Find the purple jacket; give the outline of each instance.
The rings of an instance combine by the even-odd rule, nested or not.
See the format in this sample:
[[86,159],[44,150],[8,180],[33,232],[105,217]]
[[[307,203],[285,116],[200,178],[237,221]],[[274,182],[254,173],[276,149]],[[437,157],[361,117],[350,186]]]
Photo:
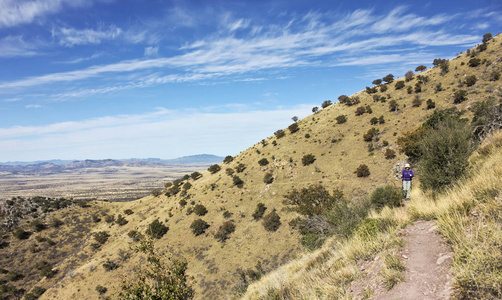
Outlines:
[[409,170],[403,169],[402,172],[402,180],[405,181],[411,181],[414,176],[413,172],[410,168]]

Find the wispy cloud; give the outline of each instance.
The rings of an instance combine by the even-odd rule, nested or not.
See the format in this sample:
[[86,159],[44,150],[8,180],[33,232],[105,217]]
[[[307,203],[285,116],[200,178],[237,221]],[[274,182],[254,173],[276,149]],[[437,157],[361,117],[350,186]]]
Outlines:
[[37,48],[33,45],[25,41],[22,36],[8,36],[0,39],[0,57],[26,57],[40,55],[35,49]]
[[[329,15],[311,12],[302,18],[292,18],[289,23],[280,26],[276,24],[262,26],[260,32],[256,32],[248,19],[229,21],[225,30],[181,46],[177,55],[166,57],[129,60],[107,65],[94,66],[86,69],[50,74],[13,81],[0,83],[0,91],[18,87],[26,87],[59,82],[68,82],[103,76],[107,74],[145,70],[151,72],[166,72],[170,75],[156,76],[136,87],[175,82],[197,81],[231,75],[248,73],[266,69],[281,69],[310,66],[329,66],[373,64],[392,62],[398,62],[402,59],[409,59],[404,50],[400,52],[396,50],[419,46],[472,45],[479,40],[479,36],[466,34],[461,35],[448,31],[448,22],[462,16],[440,14],[429,17],[418,16],[407,12],[408,8],[401,5],[384,15],[379,15],[371,10],[358,10],[336,18]],[[61,38],[61,43],[69,46],[88,43],[98,43],[105,39],[115,39],[124,32],[118,27],[111,26],[105,29],[76,31],[72,29],[57,30],[55,34]],[[157,48],[149,46],[145,50],[145,56],[157,53]],[[386,54],[389,49],[398,52],[391,55]],[[242,31],[238,38],[235,34],[236,30]],[[120,86],[131,86],[129,83]]]
[[[29,159],[21,156],[34,150],[48,159],[50,157],[69,158],[66,149],[72,147],[71,158],[101,158],[112,149],[122,149],[114,152],[115,157],[135,157],[138,143],[153,150],[148,156],[165,157],[172,157],[178,155],[181,146],[185,155],[203,153],[213,153],[222,155],[235,154],[242,150],[243,145],[250,146],[264,137],[271,135],[278,128],[283,128],[290,124],[290,116],[306,117],[310,112],[310,105],[263,111],[246,108],[244,113],[241,104],[229,104],[225,106],[228,113],[208,113],[216,109],[210,107],[191,112],[173,111],[161,108],[154,112],[137,115],[110,116],[74,122],[64,122],[41,126],[0,128],[0,155],[16,149],[22,149],[26,152],[14,159]],[[232,142],[238,139],[243,142],[238,145]],[[136,140],[132,145],[131,140]]]
[[146,47],[144,53],[144,55],[148,57],[149,56],[157,56],[158,54],[159,47]]
[[31,23],[40,18],[60,12],[65,6],[78,7],[91,4],[96,1],[88,0],[90,1],[82,0],[2,0],[0,3],[0,28],[11,27],[23,24]]
[[43,106],[36,104],[28,104],[30,105],[25,105],[25,108],[30,109],[36,108],[40,108]]
[[123,33],[122,29],[121,29],[114,25],[111,25],[106,28],[98,28],[97,30],[91,29],[78,30],[73,28],[56,28],[52,30],[52,34],[54,37],[59,39],[59,43],[62,45],[71,47],[77,45],[96,44],[100,44],[104,40],[113,40],[119,37]]

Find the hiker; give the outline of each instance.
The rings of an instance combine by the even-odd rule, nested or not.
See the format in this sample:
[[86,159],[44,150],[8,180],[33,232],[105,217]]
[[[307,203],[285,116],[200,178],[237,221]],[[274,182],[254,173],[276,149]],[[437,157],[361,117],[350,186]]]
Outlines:
[[405,167],[402,171],[402,182],[403,194],[407,201],[408,200],[410,199],[410,193],[412,185],[412,179],[414,176],[413,172],[410,167],[410,164],[405,164]]

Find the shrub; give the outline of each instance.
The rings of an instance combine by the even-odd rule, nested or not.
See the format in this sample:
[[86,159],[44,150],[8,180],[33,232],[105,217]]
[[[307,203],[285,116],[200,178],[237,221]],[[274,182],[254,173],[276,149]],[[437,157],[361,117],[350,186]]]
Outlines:
[[358,116],[362,115],[367,112],[366,111],[366,110],[364,106],[361,106],[357,108],[355,112],[355,115]]
[[368,94],[372,94],[377,93],[378,90],[377,87],[366,87],[366,91]]
[[294,123],[290,125],[289,124],[288,128],[291,133],[295,133],[295,132],[299,131],[299,127],[297,123]]
[[143,235],[136,230],[132,230],[128,232],[128,237],[130,237],[135,242],[137,242],[142,236]]
[[236,227],[233,221],[226,221],[220,226],[216,234],[215,233],[215,237],[219,242],[223,242],[229,239],[229,235],[235,231],[235,227]]
[[481,64],[481,59],[474,57],[475,58],[471,58],[469,61],[469,66],[472,67],[476,67]]
[[368,133],[363,134],[363,137],[364,141],[369,142],[374,141],[378,141],[379,130],[373,127],[366,132]]
[[502,128],[502,102],[500,101],[497,102],[494,98],[490,97],[484,101],[476,102],[470,109],[473,114],[471,125],[474,129],[474,135],[477,140],[480,140],[493,132]]
[[156,250],[152,240],[142,239],[139,245],[134,248],[135,251],[143,253],[147,255],[147,265],[140,268],[134,268],[134,277],[142,280],[131,279],[124,275],[120,286],[120,290],[116,296],[120,299],[185,299],[183,300],[193,299],[194,293],[190,283],[190,277],[186,275],[188,263],[183,259],[174,259],[166,261]]
[[416,67],[415,72],[421,72],[427,69],[428,68],[424,65],[420,65]]
[[393,207],[397,207],[401,206],[402,202],[403,194],[401,188],[390,185],[385,185],[387,186],[379,187],[373,191],[370,198],[372,206],[378,210],[381,210],[385,206]]
[[19,227],[12,232],[13,236],[20,240],[29,238],[31,234],[31,233],[26,231],[23,229]]
[[128,221],[123,217],[119,214],[117,217],[116,221],[114,222],[120,226],[122,226],[128,223]]
[[318,112],[319,108],[317,106],[312,108],[312,112],[315,114]]
[[221,168],[218,164],[215,164],[211,165],[208,169],[208,171],[212,174],[214,174],[221,170]]
[[146,232],[150,237],[159,239],[168,232],[169,228],[163,224],[157,219],[150,223],[149,225],[146,231]]
[[39,275],[42,277],[53,278],[57,272],[57,271],[53,269],[53,265],[45,261],[40,261],[36,266],[36,267],[39,271]]
[[340,115],[335,118],[337,123],[338,124],[342,124],[347,122],[347,117],[344,115]]
[[434,109],[436,106],[435,102],[431,99],[428,99],[426,103],[426,108],[427,110],[432,109]]
[[379,122],[379,124],[384,124],[385,123],[385,119],[383,115],[381,115],[378,120]]
[[422,90],[422,84],[420,82],[416,82],[414,89],[415,94],[416,93],[420,93]]
[[398,104],[396,100],[391,100],[389,103],[389,109],[392,113],[392,111],[397,111],[398,109]]
[[106,293],[108,289],[106,287],[99,285],[97,285],[95,289],[98,293],[102,295]]
[[373,125],[378,124],[378,118],[377,117],[373,117],[370,121],[370,124]]
[[490,74],[490,79],[488,80],[492,81],[496,81],[499,80],[501,76],[500,72],[494,71]]
[[237,176],[233,176],[232,181],[233,179],[233,184],[238,187],[241,188],[243,187],[244,182],[241,178]]
[[345,95],[342,95],[338,97],[339,103],[343,104],[347,106],[351,106],[360,103],[360,101],[358,97],[356,96],[353,97],[349,97]]
[[258,163],[260,166],[264,166],[270,163],[269,162],[266,158],[264,158],[260,160],[259,159]]
[[207,209],[204,205],[198,204],[196,205],[195,205],[194,209],[194,213],[199,216],[203,216],[207,214],[208,210]]
[[227,210],[226,209],[223,213],[223,217],[225,218],[229,218],[234,214],[232,213]]
[[465,78],[465,82],[468,87],[472,86],[476,83],[477,79],[475,75],[470,75]]
[[390,74],[386,75],[384,78],[383,76],[383,81],[387,82],[385,83],[389,83],[393,82],[394,78],[394,75],[393,74]]
[[278,131],[274,132],[274,134],[278,139],[284,137],[285,135],[285,131],[283,130],[276,130]]
[[370,105],[366,105],[365,107],[366,113],[371,114],[372,114],[373,110],[372,112],[372,109]]
[[389,148],[387,148],[385,152],[385,158],[388,159],[392,159],[396,157],[396,152],[393,150]]
[[34,300],[39,298],[46,290],[46,289],[39,286],[35,286],[29,293],[25,294],[24,299],[27,300]]
[[339,189],[335,189],[332,196],[322,185],[312,185],[307,188],[303,188],[300,190],[294,189],[285,196],[284,204],[295,206],[295,210],[300,214],[310,216],[317,215],[329,210],[339,201],[343,198],[343,194]]
[[401,89],[405,87],[405,82],[401,80],[397,81],[396,81],[395,85],[395,89],[397,90]]
[[412,106],[415,107],[420,107],[422,103],[422,100],[419,98],[414,98],[412,102]]
[[406,82],[411,81],[413,79],[414,75],[413,71],[410,70],[405,73],[405,78]]
[[441,123],[437,129],[427,134],[420,142],[421,158],[421,184],[424,189],[430,189],[436,191],[440,191],[462,177],[465,173],[469,164],[468,159],[473,150],[472,139],[472,131],[466,123],[455,119],[451,119]]
[[258,219],[262,218],[263,215],[267,208],[266,207],[263,203],[258,203],[255,211],[252,216],[254,220],[258,220]]
[[202,177],[202,174],[198,172],[195,172],[191,173],[190,177],[194,180],[196,180]]
[[303,156],[302,161],[303,166],[306,166],[312,164],[316,159],[314,155],[312,154],[307,154]]
[[106,215],[105,218],[105,222],[109,223],[110,224],[115,222],[115,216],[113,215]]
[[361,164],[356,170],[357,177],[368,177],[370,175],[370,171],[368,166],[364,164]]
[[117,269],[120,265],[116,262],[112,260],[108,259],[103,263],[103,268],[107,271],[109,271]]
[[267,172],[264,176],[264,183],[269,184],[273,182],[274,178],[273,179],[273,174],[271,172]]
[[245,164],[240,163],[240,165],[239,163],[235,169],[238,172],[236,173],[240,173],[243,172],[246,168]]
[[321,106],[323,109],[331,105],[332,103],[332,101],[330,100],[325,100],[321,105]]
[[280,216],[277,214],[275,209],[273,209],[269,214],[263,217],[263,224],[264,228],[268,231],[275,231],[279,228],[281,224],[280,220]]
[[227,168],[226,171],[225,171],[228,176],[232,176],[233,175],[235,171],[231,168]]
[[488,43],[487,42],[492,39],[492,35],[491,33],[487,33],[483,35],[483,36],[482,42],[484,43]]
[[413,93],[413,89],[412,86],[408,86],[407,88],[407,92],[408,94],[412,94]]
[[387,85],[381,85],[380,88],[380,92],[382,92],[382,93],[387,91],[388,88]]
[[93,236],[96,242],[100,243],[98,244],[103,244],[107,241],[110,236],[106,231],[101,231],[93,234]]
[[6,276],[7,280],[10,281],[17,281],[25,277],[21,274],[15,271],[9,271]]
[[124,212],[126,215],[130,215],[134,213],[133,210],[129,209],[125,209],[127,210],[124,210]]
[[45,230],[47,227],[47,225],[40,220],[38,219],[34,219],[30,224],[31,227],[37,232],[39,232]]
[[196,219],[198,220],[194,220],[190,226],[190,228],[195,236],[201,235],[201,234],[205,233],[206,229],[210,227],[210,226],[208,223],[201,219]]
[[229,155],[225,157],[223,161],[223,162],[228,164],[228,163],[232,162],[234,158],[230,155]]
[[454,94],[454,103],[457,104],[462,102],[466,100],[467,100],[467,91],[465,90],[456,90]]
[[376,79],[371,83],[375,85],[379,85],[384,81],[382,79]]

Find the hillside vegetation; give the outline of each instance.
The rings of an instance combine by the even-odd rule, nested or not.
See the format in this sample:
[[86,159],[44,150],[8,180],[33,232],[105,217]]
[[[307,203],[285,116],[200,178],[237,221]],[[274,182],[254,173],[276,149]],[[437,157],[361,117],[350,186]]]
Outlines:
[[[500,225],[489,212],[499,194],[487,189],[484,207],[473,200],[477,190],[474,183],[481,174],[498,177],[492,181],[485,180],[488,189],[500,189],[500,168],[493,165],[501,156],[497,147],[486,144],[484,153],[471,158],[473,176],[457,189],[414,189],[411,203],[401,209],[399,196],[391,204],[393,209],[370,199],[379,187],[384,195],[392,195],[400,185],[398,175],[407,158],[400,148],[417,161],[423,156],[412,157],[413,146],[421,139],[412,139],[429,129],[421,125],[435,112],[454,107],[469,120],[460,122],[472,124],[473,113],[469,109],[488,99],[501,100],[502,47],[499,36],[450,60],[435,60],[435,67],[394,80],[382,73],[384,84],[375,80],[375,85],[351,96],[341,96],[338,103],[323,102],[322,109],[312,109],[315,113],[274,134],[233,157],[229,156],[220,164],[200,173],[195,172],[166,185],[163,191],[129,203],[108,203],[94,201],[53,211],[34,206],[31,216],[17,226],[20,238],[5,230],[2,236],[0,256],[2,268],[2,297],[9,299],[38,287],[31,295],[42,294],[41,299],[94,299],[117,296],[125,274],[131,277],[147,260],[143,253],[130,250],[141,242],[141,235],[151,236],[160,256],[186,259],[188,280],[193,286],[195,299],[220,299],[228,297],[258,299],[281,299],[349,297],[351,283],[363,276],[357,265],[358,261],[370,260],[379,255],[395,255],[403,243],[396,231],[417,218],[438,218],[441,229],[460,253],[472,245],[466,236],[459,236],[449,219],[461,219],[463,228],[469,228],[473,211],[493,228]],[[470,297],[473,277],[480,272],[469,260],[463,264],[455,264],[459,297]],[[388,270],[390,283],[398,276]],[[485,244],[473,242],[481,253]],[[35,221],[47,225],[38,228]],[[490,165],[495,173],[487,173]],[[5,208],[20,199],[13,199]]]

